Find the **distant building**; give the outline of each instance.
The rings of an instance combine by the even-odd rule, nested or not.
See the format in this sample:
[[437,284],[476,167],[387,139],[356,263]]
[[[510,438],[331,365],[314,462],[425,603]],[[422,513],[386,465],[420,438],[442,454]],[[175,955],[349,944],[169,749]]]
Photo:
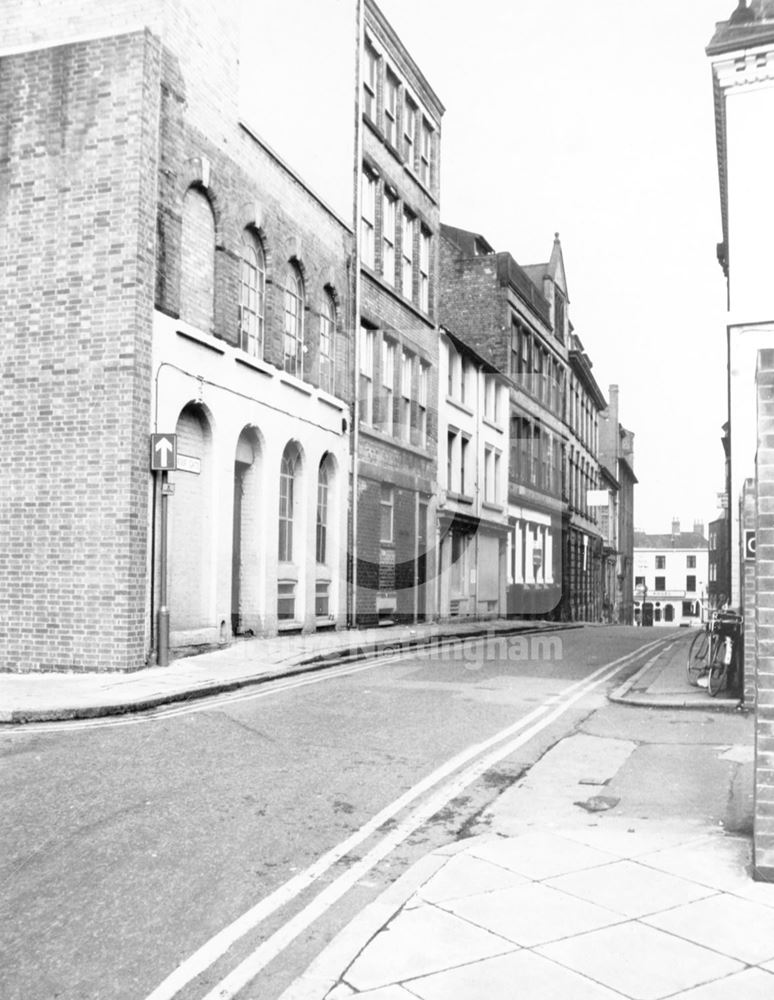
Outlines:
[[680,531],[680,521],[674,520],[670,534],[649,534],[638,531],[634,532],[633,571],[635,621],[639,625],[696,625],[703,620],[707,600],[708,572],[708,545],[703,524],[696,522],[692,532]]
[[562,467],[569,433],[564,420],[567,377],[567,321],[558,243],[551,272],[538,286],[508,252],[496,252],[481,234],[443,225],[441,247],[441,307],[443,323],[491,365],[508,377],[507,412],[510,445],[507,469],[507,497],[509,529],[507,567],[508,615],[520,617],[560,616],[562,577],[563,528]]
[[461,339],[444,329],[442,333],[439,366],[441,393],[439,408],[439,467],[441,478],[438,503],[439,613],[441,618],[470,617],[504,617],[506,613],[506,559],[509,528],[507,499],[508,427],[508,380]]
[[619,390],[617,385],[610,385],[608,392],[608,408],[600,414],[599,455],[603,478],[603,488],[609,489],[609,508],[599,507],[600,525],[605,545],[606,581],[603,605],[612,602],[612,621],[622,624],[634,624],[633,594],[634,487],[637,482],[633,465],[634,435],[623,427],[618,420]]
[[603,538],[600,528],[598,499],[593,496],[600,490],[599,427],[600,413],[608,406],[592,372],[592,364],[579,338],[572,333],[570,343],[570,375],[567,400],[567,422],[570,432],[566,470],[566,488],[569,504],[566,533],[563,584],[563,604],[571,620],[600,621],[606,617],[603,607],[604,580],[603,563]]

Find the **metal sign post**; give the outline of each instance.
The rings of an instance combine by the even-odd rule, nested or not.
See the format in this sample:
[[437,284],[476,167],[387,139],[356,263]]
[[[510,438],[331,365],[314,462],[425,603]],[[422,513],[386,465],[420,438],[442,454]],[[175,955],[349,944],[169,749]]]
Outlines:
[[151,469],[160,473],[161,504],[160,509],[159,568],[159,604],[157,630],[157,662],[159,666],[167,666],[169,662],[169,610],[167,602],[168,530],[168,498],[174,491],[173,485],[168,482],[168,472],[177,469],[177,434],[151,434]]

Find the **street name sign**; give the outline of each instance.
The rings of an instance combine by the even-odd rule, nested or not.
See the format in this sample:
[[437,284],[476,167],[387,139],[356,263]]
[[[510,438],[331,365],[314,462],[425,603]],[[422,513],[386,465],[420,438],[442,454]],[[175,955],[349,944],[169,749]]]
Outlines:
[[155,433],[151,436],[151,471],[174,471],[177,467],[177,435]]

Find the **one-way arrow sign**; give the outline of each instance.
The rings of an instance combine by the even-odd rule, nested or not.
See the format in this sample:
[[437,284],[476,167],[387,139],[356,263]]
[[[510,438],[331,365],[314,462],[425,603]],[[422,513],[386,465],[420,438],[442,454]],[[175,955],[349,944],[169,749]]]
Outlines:
[[151,471],[174,471],[177,466],[177,434],[161,434],[151,434]]

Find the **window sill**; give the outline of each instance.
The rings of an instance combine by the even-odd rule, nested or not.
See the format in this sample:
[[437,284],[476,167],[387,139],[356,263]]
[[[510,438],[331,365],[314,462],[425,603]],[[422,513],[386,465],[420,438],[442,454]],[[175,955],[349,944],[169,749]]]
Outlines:
[[474,497],[463,493],[459,493],[452,491],[447,491],[447,499],[463,504],[472,506],[474,503]]
[[483,417],[482,420],[483,424],[501,434],[505,433],[505,429],[503,425],[494,421],[493,421],[486,417]]
[[293,632],[291,631],[300,632],[303,628],[303,623],[293,620],[284,620],[278,622],[277,627],[278,632]]
[[447,395],[446,400],[447,404],[471,417],[474,416],[474,411],[465,404]]
[[499,513],[503,514],[505,510],[504,506],[490,501],[482,501],[482,508],[490,511]]
[[258,358],[248,355],[236,356],[234,360],[237,364],[254,370],[269,377],[273,377],[276,371],[272,366]]
[[[398,290],[396,286],[391,284],[371,266],[361,261],[361,271],[402,306],[410,310],[419,318],[434,328],[434,320],[432,314],[423,312],[421,308],[413,300],[406,297]],[[429,357],[425,356],[424,359],[429,361]]]
[[280,382],[285,385],[305,395],[309,396],[313,396],[313,387],[303,382],[296,377],[289,374],[289,373],[284,372],[280,374]]
[[214,337],[206,333],[197,331],[192,328],[186,329],[176,329],[176,335],[197,344],[220,355],[226,354],[225,347],[221,347]]
[[371,438],[412,453],[429,460],[433,457],[428,449],[415,445],[396,437],[384,433],[361,421],[359,421],[359,428],[360,432]]

